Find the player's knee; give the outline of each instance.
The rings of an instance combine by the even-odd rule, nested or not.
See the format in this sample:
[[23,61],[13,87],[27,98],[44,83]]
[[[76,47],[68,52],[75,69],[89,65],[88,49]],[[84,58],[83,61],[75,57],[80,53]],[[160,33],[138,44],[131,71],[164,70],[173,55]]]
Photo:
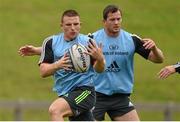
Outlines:
[[51,106],[49,108],[49,113],[51,116],[56,115],[61,115],[61,112],[60,111],[57,107]]

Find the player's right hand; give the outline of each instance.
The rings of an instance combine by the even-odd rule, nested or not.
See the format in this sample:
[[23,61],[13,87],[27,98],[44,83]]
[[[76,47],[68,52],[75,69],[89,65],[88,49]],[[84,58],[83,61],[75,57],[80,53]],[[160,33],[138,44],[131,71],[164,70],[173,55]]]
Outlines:
[[64,56],[54,63],[56,63],[56,68],[58,69],[71,70],[72,70],[72,66],[71,61],[69,55],[68,57],[66,53]]
[[20,47],[18,51],[19,55],[22,56],[29,56],[38,55],[38,53],[37,49],[38,51],[37,47],[35,47],[31,45],[26,45],[21,47]]
[[158,74],[158,76],[160,79],[164,79],[171,75],[172,74],[174,74],[176,72],[174,66],[172,65],[168,66],[167,66],[163,68],[162,68]]

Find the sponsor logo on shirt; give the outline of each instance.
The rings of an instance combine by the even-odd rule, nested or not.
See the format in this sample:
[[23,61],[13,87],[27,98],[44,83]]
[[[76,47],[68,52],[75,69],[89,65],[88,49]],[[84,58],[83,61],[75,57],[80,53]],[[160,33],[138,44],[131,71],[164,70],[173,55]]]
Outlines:
[[114,61],[110,64],[111,65],[107,67],[106,72],[120,72],[121,69],[120,68],[116,62],[117,61]]
[[115,50],[119,49],[119,46],[117,45],[109,45],[109,49],[111,50]]

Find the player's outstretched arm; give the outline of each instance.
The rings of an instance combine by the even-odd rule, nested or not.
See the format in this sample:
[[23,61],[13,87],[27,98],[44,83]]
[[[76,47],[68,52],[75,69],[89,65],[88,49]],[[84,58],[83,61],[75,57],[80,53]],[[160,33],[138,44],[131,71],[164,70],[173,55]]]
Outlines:
[[36,47],[32,45],[27,45],[20,47],[18,51],[19,55],[22,56],[28,56],[41,55],[42,47]]
[[174,66],[172,65],[168,65],[170,66],[164,66],[166,67],[162,68],[158,74],[158,77],[162,79],[164,79],[171,75],[172,74],[174,74],[176,72]]
[[158,72],[158,77],[162,79],[164,79],[171,75],[172,74],[176,73],[176,72],[180,73],[180,62],[177,63],[177,64],[166,66],[160,70],[159,74]]
[[151,51],[148,58],[149,60],[155,63],[163,63],[164,57],[164,56],[161,50],[158,48],[153,40],[148,38],[143,39],[141,40],[144,41],[143,47],[144,45],[145,49],[147,49],[151,50]]

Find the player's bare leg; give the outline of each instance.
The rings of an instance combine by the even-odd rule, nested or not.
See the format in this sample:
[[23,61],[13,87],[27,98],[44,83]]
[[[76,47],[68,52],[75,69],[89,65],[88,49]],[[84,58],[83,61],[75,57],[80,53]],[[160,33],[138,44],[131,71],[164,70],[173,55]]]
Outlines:
[[61,121],[65,120],[63,118],[68,116],[72,116],[73,114],[70,107],[68,103],[65,99],[61,98],[56,99],[51,105],[50,104],[49,111],[51,118],[52,121]]
[[122,116],[120,116],[113,118],[115,121],[140,121],[137,113],[136,110],[133,110],[129,112]]

